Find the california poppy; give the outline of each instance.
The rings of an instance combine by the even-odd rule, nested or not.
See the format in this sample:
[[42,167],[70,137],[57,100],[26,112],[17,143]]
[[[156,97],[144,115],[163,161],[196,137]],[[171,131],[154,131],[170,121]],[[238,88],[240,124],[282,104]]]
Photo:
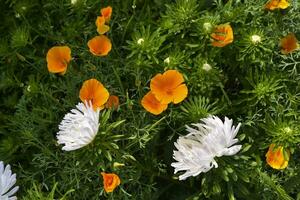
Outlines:
[[109,98],[105,105],[106,108],[115,109],[117,109],[119,106],[119,100],[118,96],[112,95],[110,96],[109,97]]
[[293,33],[291,33],[289,34],[283,38],[282,38],[280,43],[281,49],[282,54],[286,54],[290,53],[299,48],[298,40],[297,39]]
[[67,46],[55,46],[48,50],[46,57],[48,71],[52,73],[56,73],[65,74],[69,61],[70,63],[71,57],[71,49]]
[[89,79],[84,82],[80,90],[80,92],[79,96],[81,100],[81,101],[86,102],[87,100],[87,102],[91,101],[92,104],[94,109],[96,110],[98,108],[102,109],[107,101],[109,97],[109,93],[105,87],[99,81],[95,79]]
[[187,86],[184,83],[184,79],[181,73],[180,73],[176,70],[168,70],[162,74],[158,74],[154,77],[151,79],[150,86],[152,94],[153,94],[158,101],[162,104],[167,104],[171,102],[175,104],[179,103],[184,100],[187,96],[188,92]]
[[143,98],[141,102],[142,106],[149,112],[155,115],[159,115],[160,114],[165,110],[166,110],[168,106],[167,104],[163,104],[157,100],[151,91],[149,91]]
[[101,174],[103,178],[103,180],[104,190],[108,193],[113,192],[115,188],[119,185],[120,185],[121,182],[119,177],[117,177],[119,176],[113,173],[108,173],[102,172]]
[[97,32],[102,35],[103,34],[104,34],[110,30],[110,27],[107,25],[105,25],[105,18],[102,16],[98,16],[95,23],[97,27]]
[[234,37],[233,35],[233,31],[230,25],[228,24],[222,24],[215,27],[213,33],[211,33],[211,36],[213,40],[212,42],[212,46],[219,47],[223,47],[233,42]]
[[277,169],[283,169],[287,167],[290,155],[290,153],[287,149],[286,151],[282,146],[279,146],[275,147],[275,144],[271,144],[269,147],[269,149],[266,155],[266,160],[267,162],[272,168]]
[[101,36],[96,36],[90,40],[88,42],[88,46],[91,53],[97,56],[105,56],[111,51],[111,47],[112,47],[110,39],[108,38],[104,35],[99,35]]
[[269,0],[265,6],[265,9],[271,10],[278,9],[285,9],[289,6],[289,2],[286,0],[270,0],[270,2]]
[[109,22],[110,19],[112,14],[112,7],[110,6],[106,7],[101,9],[101,14],[105,19],[106,22]]

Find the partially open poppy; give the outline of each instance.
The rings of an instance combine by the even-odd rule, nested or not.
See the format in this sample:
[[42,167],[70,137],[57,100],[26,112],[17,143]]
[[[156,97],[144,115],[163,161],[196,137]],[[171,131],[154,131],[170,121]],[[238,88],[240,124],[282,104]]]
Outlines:
[[168,106],[167,104],[163,104],[157,100],[151,91],[149,91],[143,98],[141,102],[142,106],[149,112],[155,115],[159,115],[160,114],[165,110],[166,110]]
[[270,0],[270,2],[269,0],[265,6],[265,9],[271,10],[278,9],[285,9],[289,6],[289,2],[286,0]]
[[184,100],[187,96],[188,92],[187,86],[184,83],[184,79],[181,73],[180,73],[176,70],[168,70],[162,74],[158,74],[154,77],[151,80],[150,85],[151,91],[157,100],[162,104],[167,104],[171,102],[175,104],[179,103]]
[[108,193],[113,192],[115,188],[119,185],[120,185],[121,182],[119,176],[113,173],[108,173],[102,172],[101,174],[103,178],[103,180],[104,190]]
[[112,95],[110,96],[109,97],[109,98],[105,105],[106,108],[113,109],[118,109],[119,105],[119,100],[118,96]]
[[88,41],[88,46],[91,53],[96,56],[105,56],[111,51],[111,47],[112,47],[110,39],[108,38],[104,35],[99,35],[101,36],[97,36]]
[[71,57],[71,49],[67,46],[55,46],[48,50],[46,57],[48,71],[52,73],[56,73],[65,74],[69,61],[70,63]]
[[298,41],[297,38],[296,38],[294,33],[291,33],[289,34],[283,38],[282,38],[280,43],[281,49],[282,54],[287,54],[293,52],[293,51],[298,49],[299,47]]
[[105,19],[106,22],[109,22],[112,14],[112,7],[110,6],[106,7],[101,9],[101,14]]
[[107,25],[105,25],[105,18],[102,16],[98,16],[95,23],[97,27],[97,32],[102,35],[103,34],[104,34],[110,30],[110,27]]
[[211,36],[213,40],[212,42],[212,46],[219,47],[223,47],[233,42],[234,37],[233,35],[233,31],[230,25],[228,24],[222,24],[215,27],[213,33],[211,33]]
[[290,155],[290,152],[282,147],[283,146],[275,146],[275,144],[271,144],[269,147],[269,149],[266,155],[266,160],[267,162],[272,168],[277,169],[283,169],[287,167]]
[[107,101],[109,97],[109,93],[107,90],[98,80],[94,79],[89,79],[83,83],[82,87],[81,87],[79,96],[82,102],[87,102],[91,101],[92,104],[94,109],[96,110],[98,108],[103,109],[104,105]]

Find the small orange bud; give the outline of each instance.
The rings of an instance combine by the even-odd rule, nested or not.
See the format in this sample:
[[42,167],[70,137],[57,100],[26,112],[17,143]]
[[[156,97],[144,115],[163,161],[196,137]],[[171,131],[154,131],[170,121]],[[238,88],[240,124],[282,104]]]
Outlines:
[[107,193],[112,192],[113,192],[115,188],[119,185],[120,185],[121,182],[119,177],[117,177],[119,176],[113,173],[108,173],[102,172],[101,174],[103,178],[103,181],[104,189]]

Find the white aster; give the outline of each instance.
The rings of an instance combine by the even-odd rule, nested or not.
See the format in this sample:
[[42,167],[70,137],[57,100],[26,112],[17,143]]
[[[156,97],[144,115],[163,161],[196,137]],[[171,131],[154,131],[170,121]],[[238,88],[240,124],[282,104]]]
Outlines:
[[261,37],[258,35],[252,35],[251,38],[252,43],[256,44],[261,42]]
[[13,195],[18,191],[19,187],[17,186],[13,187],[16,182],[16,174],[12,174],[11,168],[9,164],[5,167],[3,162],[1,160],[0,165],[0,199],[3,200],[17,200],[17,197],[15,196],[11,196]]
[[238,141],[236,137],[241,124],[239,123],[237,127],[231,125],[234,123],[226,117],[223,123],[218,117],[214,116],[209,116],[209,117],[202,119],[202,123],[191,124],[195,127],[193,128],[187,126],[188,135],[179,137],[177,141],[174,144],[177,149],[173,153],[173,157],[176,161],[171,164],[175,169],[174,173],[181,171],[185,171],[185,173],[179,176],[179,180],[184,180],[191,176],[196,176],[203,172],[205,173],[214,167],[217,169],[218,165],[214,158],[217,157],[234,155],[240,151],[242,145],[235,145]]
[[59,126],[59,131],[57,134],[58,143],[66,145],[61,150],[70,151],[75,150],[83,147],[87,145],[93,141],[98,131],[99,125],[99,108],[95,111],[91,103],[77,103],[76,109],[72,109],[69,113],[65,115],[62,121]]

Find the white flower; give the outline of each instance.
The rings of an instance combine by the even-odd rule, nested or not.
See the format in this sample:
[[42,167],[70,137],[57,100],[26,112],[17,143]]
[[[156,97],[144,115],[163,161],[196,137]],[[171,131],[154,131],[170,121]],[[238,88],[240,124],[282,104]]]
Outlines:
[[231,125],[234,122],[226,117],[224,123],[216,116],[209,116],[209,117],[202,119],[202,123],[192,124],[196,128],[187,127],[188,135],[180,137],[174,144],[177,149],[173,153],[173,158],[177,161],[171,164],[175,169],[175,174],[179,171],[185,171],[185,173],[179,176],[179,180],[183,180],[191,176],[196,176],[203,172],[205,173],[214,167],[217,168],[218,166],[217,162],[213,159],[216,157],[226,156],[230,156],[235,154],[240,151],[242,145],[233,145],[239,141],[235,137],[239,129],[241,124],[239,123],[237,127]]
[[141,45],[144,41],[144,39],[142,38],[140,38],[137,40],[137,44]]
[[13,195],[18,191],[19,187],[17,186],[13,187],[16,182],[16,174],[12,174],[11,168],[9,164],[5,167],[3,162],[1,160],[0,165],[0,199],[3,200],[15,200],[18,198],[15,196],[11,196]]
[[66,114],[63,119],[59,126],[59,131],[57,134],[58,143],[66,145],[61,149],[63,150],[70,151],[75,150],[87,145],[92,142],[96,135],[98,131],[99,125],[99,108],[95,112],[91,103],[86,104],[82,103],[77,103],[76,109],[72,109],[70,113]]
[[210,64],[206,63],[204,65],[203,63],[202,69],[206,71],[210,71],[212,68]]
[[169,64],[170,62],[170,57],[167,57],[164,61],[164,63]]
[[261,37],[258,35],[252,35],[251,38],[252,43],[256,44],[261,42]]

